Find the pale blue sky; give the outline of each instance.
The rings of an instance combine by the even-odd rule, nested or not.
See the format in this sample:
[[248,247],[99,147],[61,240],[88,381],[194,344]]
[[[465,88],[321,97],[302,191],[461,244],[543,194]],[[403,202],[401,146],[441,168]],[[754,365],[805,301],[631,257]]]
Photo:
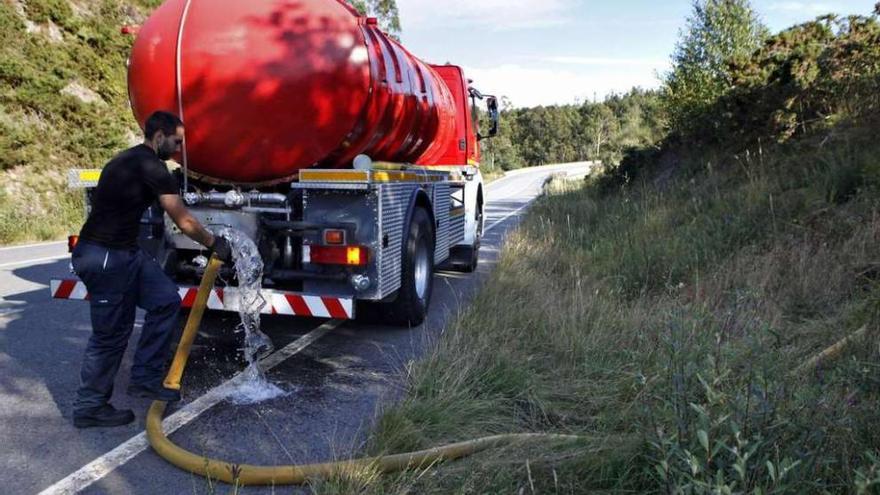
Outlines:
[[[478,88],[487,93],[508,96],[516,106],[532,106],[541,104],[568,103],[628,90],[632,86],[657,87],[657,71],[665,71],[680,30],[691,10],[690,0],[653,1],[645,0],[397,0],[403,27],[403,43],[416,55],[430,62],[451,62],[465,67]],[[775,31],[829,12],[844,14],[870,14],[877,0],[840,0],[818,1],[753,0],[753,5],[766,25]]]

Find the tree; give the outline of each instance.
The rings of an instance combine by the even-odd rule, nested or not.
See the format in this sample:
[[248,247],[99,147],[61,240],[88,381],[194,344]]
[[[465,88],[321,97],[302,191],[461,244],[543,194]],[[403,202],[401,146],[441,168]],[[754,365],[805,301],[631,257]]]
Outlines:
[[517,147],[511,140],[512,129],[508,126],[504,126],[499,129],[499,134],[490,139],[485,139],[479,142],[482,148],[482,167],[484,171],[492,172],[513,170],[522,167],[522,160],[519,155]]
[[613,161],[604,147],[616,138],[619,128],[619,123],[615,117],[614,113],[610,107],[604,103],[585,106],[583,111],[584,133],[585,137],[589,139],[590,145],[587,155],[591,160],[599,160],[605,162]]
[[401,28],[398,8],[396,4],[396,0],[348,0],[346,1],[363,15],[368,15],[376,17],[379,21],[381,29],[395,39],[399,39],[401,32]]
[[701,120],[709,106],[732,87],[730,63],[749,58],[760,46],[769,33],[747,0],[694,0],[692,16],[687,19],[687,28],[682,32],[672,57],[674,69],[664,79],[664,99],[673,130],[685,132],[698,129],[707,124]]

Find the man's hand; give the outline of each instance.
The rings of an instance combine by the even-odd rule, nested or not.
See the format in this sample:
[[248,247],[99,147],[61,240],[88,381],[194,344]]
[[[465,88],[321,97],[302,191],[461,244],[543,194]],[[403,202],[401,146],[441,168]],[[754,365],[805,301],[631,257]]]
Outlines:
[[227,240],[220,236],[214,236],[214,241],[209,249],[211,254],[215,254],[222,261],[227,264],[232,261],[232,254],[231,247]]

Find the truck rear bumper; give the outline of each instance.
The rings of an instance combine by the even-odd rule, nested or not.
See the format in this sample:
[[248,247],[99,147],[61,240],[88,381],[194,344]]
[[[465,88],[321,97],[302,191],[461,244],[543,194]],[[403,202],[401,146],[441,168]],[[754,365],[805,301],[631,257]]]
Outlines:
[[[355,315],[354,299],[335,296],[327,296],[263,289],[261,293],[266,303],[261,313],[339,319],[353,319]],[[83,282],[77,279],[54,279],[50,281],[51,296],[56,299],[89,300],[89,294]],[[239,308],[239,293],[237,287],[216,287],[210,294],[207,305],[208,309],[237,312]],[[181,299],[181,307],[188,308],[193,306],[198,288],[190,286],[181,286],[178,291]]]

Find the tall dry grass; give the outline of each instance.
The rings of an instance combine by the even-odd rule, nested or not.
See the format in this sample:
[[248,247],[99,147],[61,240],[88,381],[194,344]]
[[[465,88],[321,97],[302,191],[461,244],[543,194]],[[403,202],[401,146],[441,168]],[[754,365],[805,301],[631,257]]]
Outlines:
[[[444,332],[429,355],[408,370],[409,396],[381,416],[371,449],[372,453],[402,451],[501,432],[556,432],[582,435],[581,444],[518,446],[386,481],[378,479],[359,487],[359,493],[584,493],[588,491],[676,493],[870,493],[880,480],[878,410],[880,383],[877,337],[880,268],[879,145],[853,136],[834,143],[805,143],[764,153],[684,161],[675,179],[643,183],[611,195],[598,194],[593,187],[557,191],[537,203],[520,229],[509,238],[496,271],[471,306]],[[864,325],[869,331],[837,359],[807,370],[800,367],[810,357]]]

